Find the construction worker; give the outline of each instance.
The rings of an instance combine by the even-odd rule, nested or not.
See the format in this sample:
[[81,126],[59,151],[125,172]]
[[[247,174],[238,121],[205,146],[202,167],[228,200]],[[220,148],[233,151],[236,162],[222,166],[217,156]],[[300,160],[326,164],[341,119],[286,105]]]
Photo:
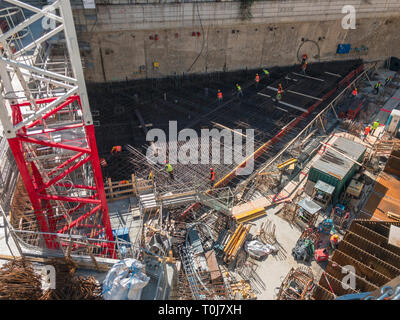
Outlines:
[[333,234],[330,238],[330,243],[333,250],[334,250],[338,247],[339,237],[337,234]]
[[356,97],[358,93],[358,89],[356,88],[354,88],[352,92],[353,99],[354,98]]
[[211,169],[210,167],[210,180],[211,188],[214,184],[215,178],[215,172],[212,167]]
[[105,159],[103,158],[100,159],[100,164],[102,167],[106,167],[107,165],[107,163]]
[[243,93],[241,88],[239,84],[236,84],[236,87],[238,92],[238,96],[242,96],[243,98]]
[[392,80],[392,76],[390,76],[386,78],[385,81],[385,86]]
[[122,180],[118,183],[122,185],[125,184],[129,184],[129,181],[127,180]]
[[122,147],[120,146],[113,146],[111,150],[111,154],[115,153],[116,154],[122,151]]
[[379,123],[379,119],[378,119],[373,123],[372,128],[371,135],[374,135],[375,130],[378,128],[380,124]]
[[223,96],[222,93],[220,89],[219,88],[217,94],[218,101],[220,104],[223,100]]
[[302,72],[305,76],[306,72],[307,64],[308,64],[306,61],[304,64],[303,62],[301,69],[302,67]]
[[268,77],[270,73],[269,72],[268,70],[264,69],[263,70],[264,74],[267,78]]
[[378,94],[379,93],[379,89],[382,84],[381,81],[378,81],[378,83],[376,83],[375,88],[376,94]]
[[278,87],[276,99],[279,101],[280,101],[282,96],[283,90],[282,84],[280,83],[279,82]]
[[301,64],[304,65],[307,61],[307,54],[303,54],[302,59],[302,60]]
[[258,88],[258,86],[260,79],[259,74],[257,73],[255,78],[256,84],[256,88]]
[[371,128],[369,125],[365,128],[364,133],[364,134],[363,141],[364,141],[369,134],[371,130]]
[[152,181],[154,176],[153,173],[153,172],[151,169],[148,176],[148,180],[151,180]]
[[166,165],[165,165],[167,173],[169,174],[169,177],[173,180],[174,180],[173,169],[171,165],[167,162],[166,161]]

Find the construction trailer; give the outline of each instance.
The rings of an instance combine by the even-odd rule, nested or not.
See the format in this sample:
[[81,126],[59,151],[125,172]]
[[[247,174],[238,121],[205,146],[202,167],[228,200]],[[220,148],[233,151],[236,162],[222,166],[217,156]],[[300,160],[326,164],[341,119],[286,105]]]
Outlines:
[[345,189],[356,172],[360,167],[357,163],[362,164],[366,150],[364,146],[356,142],[340,137],[334,137],[331,141],[329,146],[322,146],[320,150],[322,154],[319,159],[315,161],[310,170],[308,176],[308,182],[315,183],[322,181],[334,187],[334,190],[332,194],[332,203],[334,204],[338,201],[340,193]]

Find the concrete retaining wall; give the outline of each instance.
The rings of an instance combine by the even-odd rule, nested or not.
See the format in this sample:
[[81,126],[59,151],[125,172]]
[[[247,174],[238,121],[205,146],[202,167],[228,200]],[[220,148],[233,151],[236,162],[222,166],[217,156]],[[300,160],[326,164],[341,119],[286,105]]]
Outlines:
[[[176,73],[191,72],[206,72],[291,64],[298,63],[297,55],[298,49],[302,45],[300,52],[307,52],[316,61],[362,57],[368,59],[384,58],[390,55],[400,56],[400,0],[284,0],[279,1],[255,1],[251,9],[253,17],[249,20],[240,20],[239,2],[211,2],[172,4],[98,5],[96,10],[86,10],[76,9],[74,15],[82,46],[88,49],[85,54],[86,62],[86,78],[91,81],[109,81],[150,77],[160,77]],[[353,5],[356,9],[357,24],[355,29],[344,30],[340,22],[344,16],[341,12],[343,5]],[[337,44],[350,43],[353,48],[349,55],[336,55]],[[153,62],[159,62],[159,68],[153,68]]]

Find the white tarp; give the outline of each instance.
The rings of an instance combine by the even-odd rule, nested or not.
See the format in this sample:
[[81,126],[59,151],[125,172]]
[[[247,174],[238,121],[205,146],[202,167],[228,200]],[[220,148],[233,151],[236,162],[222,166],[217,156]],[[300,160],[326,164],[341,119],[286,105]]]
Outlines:
[[245,250],[249,253],[254,255],[260,257],[276,252],[277,250],[274,246],[267,244],[263,244],[262,242],[255,240],[253,240],[245,243]]
[[149,283],[150,278],[144,274],[142,270],[145,267],[142,263],[135,259],[124,259],[113,265],[113,266],[108,273],[103,283],[102,295],[105,300],[140,300],[142,289]]

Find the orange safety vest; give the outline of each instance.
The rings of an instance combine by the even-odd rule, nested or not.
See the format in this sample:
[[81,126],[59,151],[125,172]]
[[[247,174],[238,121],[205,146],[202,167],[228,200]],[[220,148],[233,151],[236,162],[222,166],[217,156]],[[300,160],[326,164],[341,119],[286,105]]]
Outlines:
[[259,75],[256,75],[256,82],[259,82]]
[[357,91],[355,88],[352,92],[353,96],[356,96],[357,95]]
[[127,180],[124,180],[120,181],[120,184],[129,184],[129,181]]
[[111,153],[115,152],[113,151],[117,152],[121,152],[122,148],[121,146],[113,146],[112,151],[111,149]]
[[106,165],[107,167],[107,163],[105,159],[103,158],[101,158],[100,161],[101,166],[105,167]]
[[368,135],[371,129],[370,127],[366,127],[364,131],[364,134],[367,135]]
[[282,90],[283,92],[282,88],[278,88],[278,94],[282,94]]
[[222,92],[218,92],[218,98],[221,99],[222,99],[223,95],[222,97]]
[[214,181],[215,179],[215,172],[213,171],[210,172],[210,177],[211,181]]

